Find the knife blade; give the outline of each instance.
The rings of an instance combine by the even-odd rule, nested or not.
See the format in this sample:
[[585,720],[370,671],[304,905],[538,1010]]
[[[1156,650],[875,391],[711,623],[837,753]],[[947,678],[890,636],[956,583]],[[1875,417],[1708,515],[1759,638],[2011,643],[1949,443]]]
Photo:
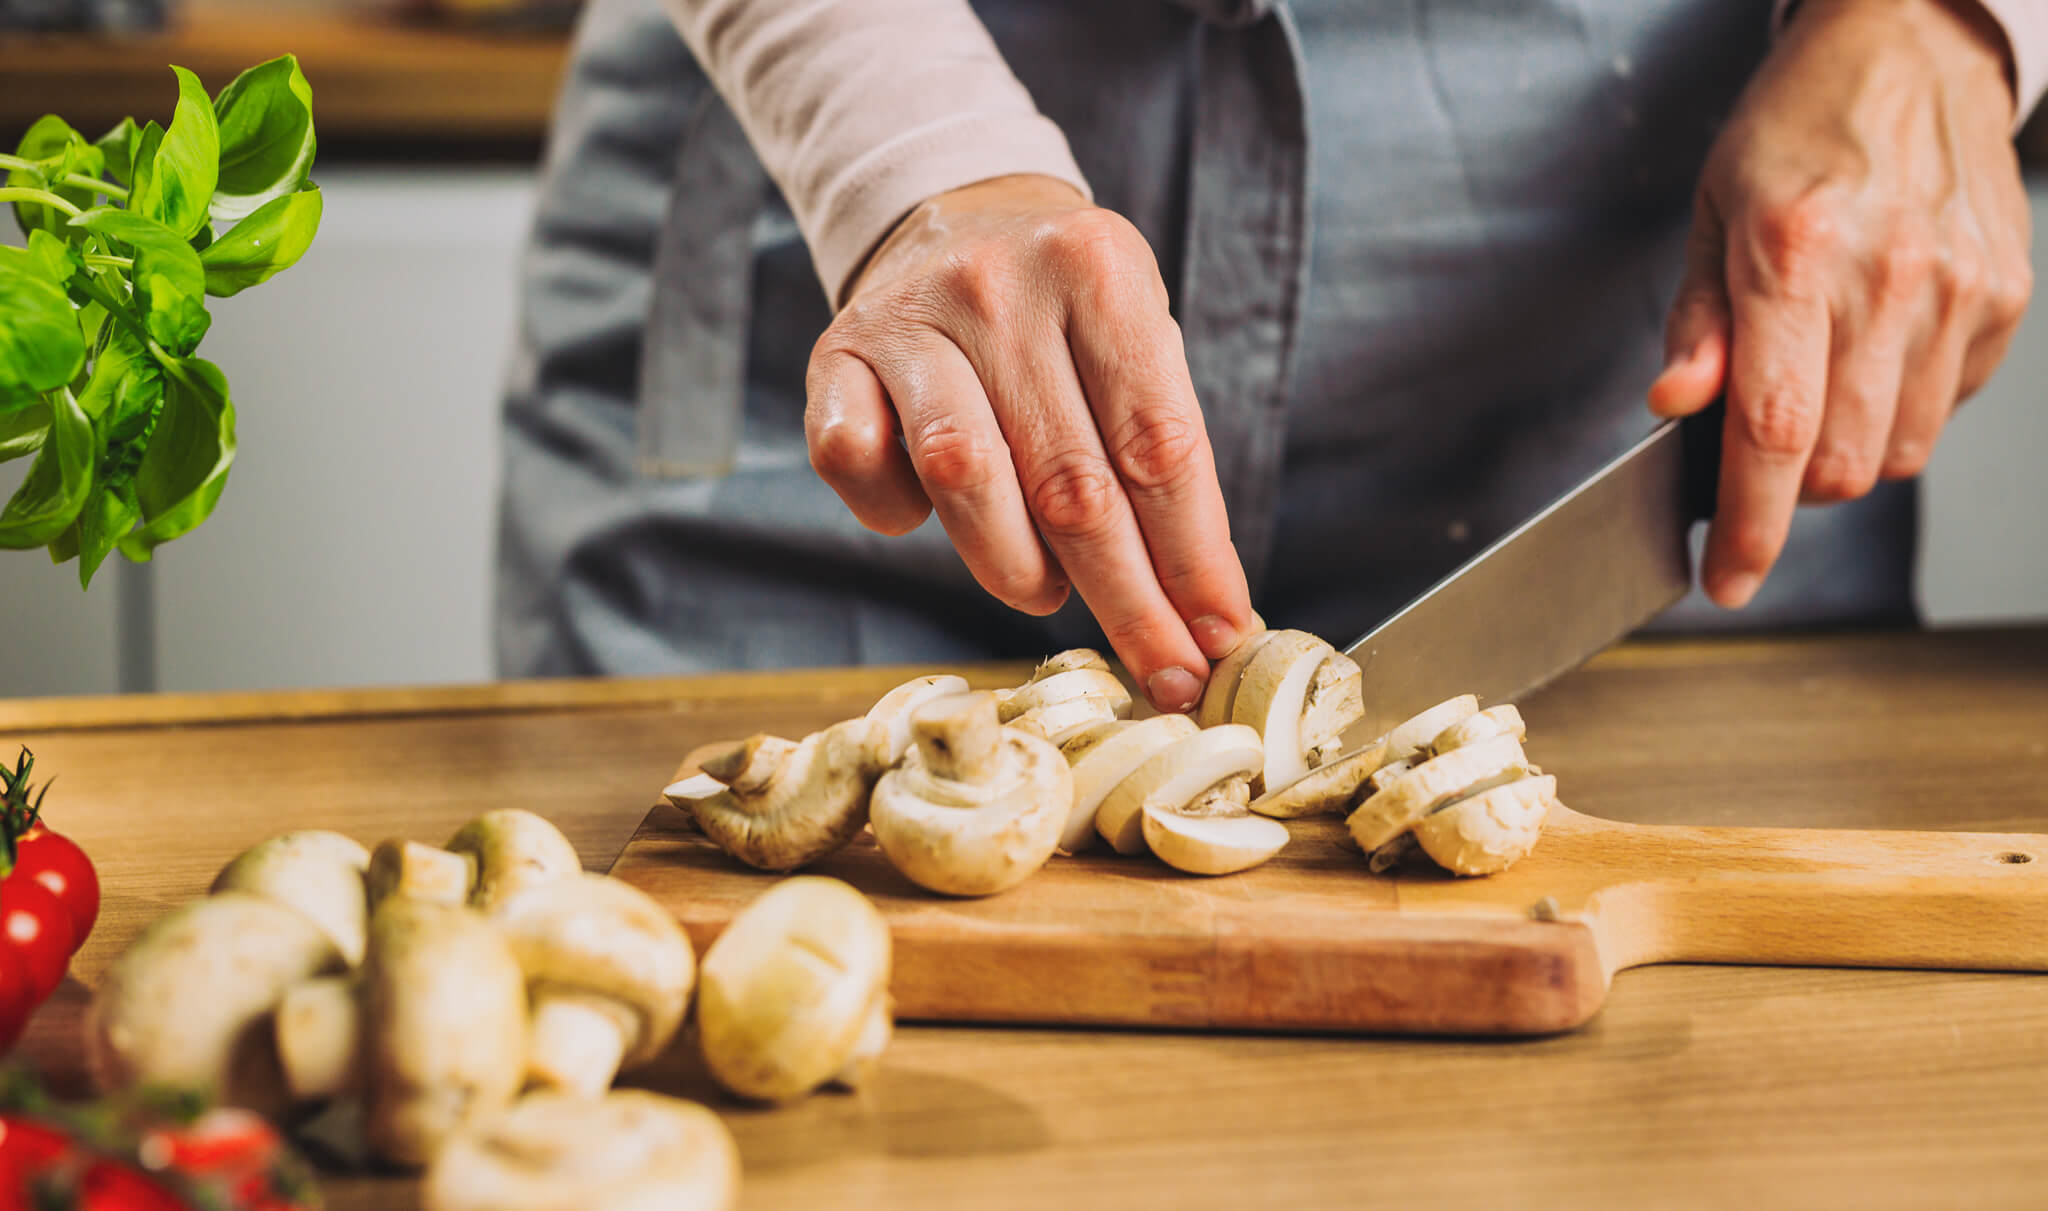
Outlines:
[[1516,701],[1579,665],[1684,597],[1694,582],[1688,537],[1694,523],[1712,516],[1724,406],[1718,404],[1697,416],[1665,424],[1521,525],[1497,540],[1344,650],[1362,669],[1366,715],[1345,733],[1347,747],[1369,742],[1414,714],[1460,693],[1475,693],[1487,705]]

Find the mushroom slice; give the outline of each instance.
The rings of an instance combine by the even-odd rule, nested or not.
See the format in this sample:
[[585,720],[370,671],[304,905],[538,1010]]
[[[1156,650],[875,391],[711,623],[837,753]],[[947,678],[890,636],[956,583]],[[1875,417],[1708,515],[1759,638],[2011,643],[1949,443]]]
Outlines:
[[1382,874],[1398,866],[1419,849],[1419,845],[1413,831],[1403,834],[1368,854],[1368,870],[1375,874]]
[[1384,739],[1390,760],[1412,759],[1426,754],[1431,743],[1449,727],[1478,711],[1478,699],[1467,693],[1442,702],[1412,717],[1388,732]]
[[1013,718],[1006,726],[1020,729],[1058,746],[1099,724],[1118,721],[1117,706],[1113,700],[1099,695],[1088,695],[1050,703],[1029,709]]
[[1147,802],[1142,811],[1142,832],[1145,843],[1164,863],[1184,872],[1206,875],[1228,874],[1253,867],[1273,857],[1289,840],[1288,828],[1274,820],[1249,812],[1241,800],[1248,792],[1248,779],[1234,778],[1191,803],[1176,807]]
[[718,1115],[696,1103],[637,1089],[621,1089],[594,1099],[553,1091],[534,1091],[503,1112],[451,1138],[430,1166],[422,1186],[425,1211],[704,1211],[730,1211],[736,1205],[741,1175],[739,1153],[730,1132]]
[[1507,735],[1519,741],[1526,739],[1526,727],[1518,709],[1510,704],[1502,704],[1467,716],[1443,730],[1433,741],[1430,747],[1431,752],[1438,755],[1493,737]]
[[1367,795],[1384,790],[1414,767],[1418,762],[1413,759],[1402,759],[1388,762],[1373,773],[1366,781],[1365,790]]
[[1187,715],[1173,714],[1117,723],[1113,730],[1087,734],[1086,743],[1074,742],[1063,751],[1072,768],[1075,786],[1074,800],[1060,838],[1059,849],[1070,854],[1085,850],[1099,834],[1096,828],[1097,812],[1107,796],[1153,754],[1201,730]]
[[1503,735],[1467,746],[1415,766],[1367,799],[1347,820],[1348,828],[1361,849],[1369,854],[1413,827],[1435,809],[1453,800],[1520,778],[1527,773],[1527,761],[1518,741]]
[[703,771],[727,783],[725,791],[690,803],[700,829],[726,852],[755,868],[778,872],[798,868],[840,848],[867,823],[870,794],[881,772],[889,766],[888,726],[865,716],[833,725],[794,744],[775,737],[757,736],[707,757]]
[[1040,681],[1060,673],[1077,670],[1111,671],[1109,663],[1098,651],[1088,648],[1077,648],[1063,651],[1047,658],[1038,665],[1032,674],[1031,681]]
[[1188,804],[1228,779],[1255,775],[1261,766],[1264,754],[1256,730],[1242,724],[1229,724],[1200,730],[1155,750],[1105,795],[1094,817],[1097,830],[1120,855],[1134,855],[1147,852],[1143,829],[1143,808],[1153,804],[1169,807]]
[[1350,657],[1340,652],[1328,655],[1315,671],[1306,693],[1301,727],[1303,747],[1312,765],[1321,765],[1328,754],[1326,746],[1340,742],[1341,733],[1363,717],[1362,670]]
[[1234,702],[1246,667],[1251,660],[1278,632],[1262,629],[1249,635],[1215,664],[1195,714],[1196,721],[1204,729],[1232,722]]
[[358,841],[335,832],[313,830],[290,832],[269,838],[237,856],[218,873],[209,892],[236,890],[262,896],[300,912],[326,932],[347,964],[353,967],[362,960],[365,941],[366,919],[365,874],[370,854]]
[[999,721],[1008,723],[1028,713],[1076,698],[1100,698],[1110,703],[1114,718],[1128,718],[1132,708],[1132,700],[1128,690],[1116,676],[1105,669],[1076,668],[1033,678],[997,704]]
[[882,721],[888,728],[888,760],[891,765],[900,760],[911,744],[910,718],[917,708],[934,699],[969,691],[969,683],[958,675],[938,674],[917,677],[896,687],[883,696],[867,713],[866,717]]
[[1275,632],[1247,665],[1232,706],[1233,722],[1254,728],[1264,745],[1264,766],[1253,788],[1260,793],[1289,785],[1309,772],[1303,722],[1309,688],[1319,669],[1334,652],[1330,644],[1307,632],[1287,630]]
[[800,876],[780,881],[737,913],[706,952],[701,968],[696,1013],[697,1034],[709,1071],[723,1087],[743,1097],[772,1102],[792,1101],[830,1081],[857,1085],[876,1064],[891,1035],[889,982],[892,943],[886,923],[871,902],[843,881],[817,876]]
[[1472,876],[1496,873],[1525,857],[1535,848],[1550,807],[1556,803],[1556,779],[1550,775],[1525,777],[1458,799],[1428,816],[1411,833],[1434,862],[1456,874]]
[[529,984],[532,1011],[527,1070],[531,1082],[596,1097],[609,1088],[616,1073],[651,1061],[668,1046],[683,1019],[694,977],[695,952],[674,916],[644,892],[616,879],[581,871],[575,876],[534,886],[502,904],[492,919],[508,938]]
[[1074,780],[1064,757],[1048,741],[999,724],[992,694],[959,695],[926,704],[913,718],[914,745],[901,764],[883,776],[874,791],[870,821],[881,849],[898,870],[920,886],[943,894],[973,896],[993,894],[1013,886],[1040,868],[1055,850],[1074,801]]
[[1313,770],[1282,788],[1268,792],[1249,804],[1250,811],[1266,816],[1285,819],[1338,812],[1350,805],[1381,767],[1385,752],[1384,744],[1375,743]]
[[330,936],[306,915],[264,897],[240,891],[225,891],[181,905],[147,927],[100,979],[87,1014],[85,1036],[88,1059],[96,1083],[104,1092],[144,1085],[196,1087],[224,1103],[275,1116],[288,1109],[289,1099],[263,1024],[287,989],[302,980],[342,969],[344,963]]

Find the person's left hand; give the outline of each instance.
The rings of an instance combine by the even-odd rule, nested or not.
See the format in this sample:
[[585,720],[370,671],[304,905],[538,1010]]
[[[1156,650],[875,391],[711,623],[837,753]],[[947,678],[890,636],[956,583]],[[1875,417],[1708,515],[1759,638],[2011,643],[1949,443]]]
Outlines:
[[2004,355],[2031,291],[2029,207],[2011,136],[2015,109],[2005,37],[1973,0],[1804,0],[1713,147],[1698,190],[1686,275],[1667,322],[1665,370],[1650,390],[1650,408],[1667,418],[1701,411],[1724,393],[1728,404],[1717,508],[1703,571],[1704,589],[1723,606],[1740,607],[1752,598],[1784,547],[1796,505],[1860,498],[1881,479],[1918,475],[1955,406],[1982,385]]

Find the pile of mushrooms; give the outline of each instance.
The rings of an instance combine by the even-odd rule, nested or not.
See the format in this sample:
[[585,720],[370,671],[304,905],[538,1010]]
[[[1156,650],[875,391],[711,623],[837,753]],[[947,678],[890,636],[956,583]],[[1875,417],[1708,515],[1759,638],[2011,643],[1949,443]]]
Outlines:
[[[814,877],[787,881],[746,906],[704,956],[702,967],[674,915],[632,885],[584,871],[572,845],[546,819],[507,808],[477,816],[440,848],[392,838],[371,851],[341,834],[310,830],[269,838],[221,870],[209,893],[154,922],[108,970],[88,1011],[88,1053],[96,1081],[107,1091],[145,1084],[182,1086],[293,1123],[340,1103],[358,1108],[364,1149],[385,1164],[431,1170],[426,1204],[431,1210],[608,1206],[730,1207],[737,1193],[733,1140],[717,1116],[681,1099],[610,1089],[616,1076],[656,1060],[679,1038],[696,992],[695,1034],[713,1076],[740,1097],[788,1101],[833,1081],[851,1086],[873,1070],[891,1035],[889,931],[872,904],[846,884]],[[618,1200],[591,1202],[592,1191],[616,1191]]]

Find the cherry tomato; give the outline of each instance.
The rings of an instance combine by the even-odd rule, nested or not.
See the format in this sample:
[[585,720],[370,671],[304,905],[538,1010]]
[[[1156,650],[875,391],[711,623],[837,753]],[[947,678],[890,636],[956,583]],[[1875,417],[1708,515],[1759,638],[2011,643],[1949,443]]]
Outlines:
[[12,878],[33,880],[51,891],[64,906],[72,926],[73,949],[81,947],[95,924],[100,901],[100,889],[93,865],[80,848],[68,838],[38,824],[18,838],[16,864]]
[[75,1205],[79,1211],[190,1211],[188,1204],[150,1176],[127,1165],[110,1161],[102,1161],[91,1166],[80,1180]]
[[0,943],[0,1056],[11,1050],[39,1003],[33,994],[30,978],[21,960],[10,947]]
[[0,946],[9,947],[22,962],[35,1003],[43,1002],[61,982],[73,950],[71,919],[62,902],[42,883],[10,877],[0,881]]
[[63,1132],[53,1127],[24,1118],[10,1115],[0,1118],[0,1175],[10,1174],[19,1179],[30,1178],[69,1155],[75,1148],[73,1141]]

